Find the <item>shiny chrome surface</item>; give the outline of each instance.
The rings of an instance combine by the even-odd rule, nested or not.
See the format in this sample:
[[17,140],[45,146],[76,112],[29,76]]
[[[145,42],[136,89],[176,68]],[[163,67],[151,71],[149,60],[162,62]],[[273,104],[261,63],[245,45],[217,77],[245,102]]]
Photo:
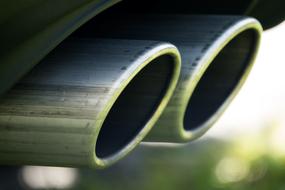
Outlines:
[[154,128],[145,141],[164,142],[187,142],[195,139],[205,133],[221,115],[228,106],[238,92],[245,81],[252,67],[259,45],[262,29],[258,21],[252,18],[236,16],[216,16],[210,15],[206,16],[172,15],[150,15],[146,16],[138,15],[129,15],[120,17],[111,17],[106,20],[99,20],[96,29],[96,36],[118,38],[158,40],[170,42],[177,46],[181,54],[182,60],[182,66],[181,75],[177,87],[171,100]]
[[175,88],[180,73],[180,56],[178,50],[172,45],[168,43],[149,41],[123,40],[93,39],[73,39],[63,43],[38,65],[1,99],[0,104],[0,164],[23,164],[61,166],[89,166],[98,168],[107,166],[115,162],[127,154],[145,137],[159,117],[171,96]]

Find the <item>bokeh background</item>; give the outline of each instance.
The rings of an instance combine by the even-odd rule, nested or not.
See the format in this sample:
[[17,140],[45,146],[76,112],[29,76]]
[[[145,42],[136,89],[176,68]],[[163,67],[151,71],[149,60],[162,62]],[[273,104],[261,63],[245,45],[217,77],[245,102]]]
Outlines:
[[264,33],[260,51],[251,75],[239,94],[224,115],[206,135],[197,141],[182,146],[174,144],[143,144],[123,160],[108,169],[97,171],[89,169],[42,167],[28,166],[20,167],[0,166],[0,190],[33,189],[108,190],[118,189],[131,190],[159,189],[168,190],[207,190],[211,189],[216,190],[247,190],[251,189],[266,190],[285,190],[285,22],[278,26]]

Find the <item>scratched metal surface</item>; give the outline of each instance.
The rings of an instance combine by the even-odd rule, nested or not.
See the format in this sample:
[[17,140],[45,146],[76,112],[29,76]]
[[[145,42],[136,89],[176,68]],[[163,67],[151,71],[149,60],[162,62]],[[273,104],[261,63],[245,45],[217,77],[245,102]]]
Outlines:
[[[181,75],[173,97],[152,132],[145,141],[172,142],[185,142],[196,139],[207,131],[219,117],[227,107],[239,90],[244,82],[252,66],[259,45],[259,41],[262,29],[258,21],[252,18],[235,16],[216,16],[206,15],[202,16],[174,15],[153,15],[143,16],[130,15],[119,17],[110,17],[105,20],[97,20],[97,26],[93,25],[96,34],[86,33],[82,33],[79,35],[120,38],[135,39],[146,39],[168,41],[176,45],[181,53],[182,59],[182,66]],[[112,25],[112,30],[108,27]]]
[[174,89],[179,76],[180,68],[180,57],[177,49],[172,45],[168,43],[150,41],[89,39],[78,39],[65,42],[54,51],[21,80],[1,99],[0,108],[0,164],[31,164],[61,166],[82,166],[103,167],[112,164],[130,152],[150,130],[166,105]]

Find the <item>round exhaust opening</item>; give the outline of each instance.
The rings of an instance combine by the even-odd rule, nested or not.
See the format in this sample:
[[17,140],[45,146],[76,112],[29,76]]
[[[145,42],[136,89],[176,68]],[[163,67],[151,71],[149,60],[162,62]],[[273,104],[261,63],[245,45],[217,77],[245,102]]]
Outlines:
[[217,112],[230,96],[234,90],[243,79],[246,74],[252,63],[251,59],[255,52],[258,36],[255,30],[249,29],[242,32],[233,38],[218,54],[210,64],[197,84],[189,101],[184,118],[184,126],[185,130],[193,130],[198,128],[214,116]]
[[113,105],[106,118],[102,126],[97,139],[95,151],[98,158],[103,159],[112,156],[128,146],[131,142],[136,140],[136,138],[144,128],[157,110],[158,107],[165,96],[165,94],[172,80],[175,60],[172,56],[166,54],[158,57],[150,62],[142,69],[135,76],[124,89]]

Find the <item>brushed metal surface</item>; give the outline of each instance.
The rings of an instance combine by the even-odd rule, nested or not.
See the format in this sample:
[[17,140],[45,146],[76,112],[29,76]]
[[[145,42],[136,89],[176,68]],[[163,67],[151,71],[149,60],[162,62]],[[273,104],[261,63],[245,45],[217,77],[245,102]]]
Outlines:
[[65,42],[58,47],[10,90],[0,101],[0,164],[22,164],[64,166],[76,166],[105,167],[117,161],[130,152],[145,136],[150,130],[164,109],[174,90],[180,73],[180,56],[178,50],[172,45],[168,43],[149,41],[123,40],[93,39],[75,39]]
[[205,133],[221,115],[236,95],[247,77],[253,64],[259,45],[262,28],[258,21],[252,18],[236,16],[190,15],[126,15],[121,17],[110,17],[105,20],[97,20],[97,25],[95,25],[95,34],[83,33],[79,35],[119,38],[157,40],[170,42],[177,46],[181,54],[182,60],[182,66],[181,75],[177,86],[173,96],[167,107],[154,128],[145,141],[156,142],[187,142],[195,139]]

